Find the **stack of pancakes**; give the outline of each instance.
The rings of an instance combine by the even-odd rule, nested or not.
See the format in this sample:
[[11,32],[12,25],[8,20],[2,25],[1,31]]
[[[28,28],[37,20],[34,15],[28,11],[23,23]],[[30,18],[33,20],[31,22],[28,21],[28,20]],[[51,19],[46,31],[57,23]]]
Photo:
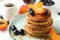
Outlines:
[[[44,37],[43,38],[48,36],[49,35],[48,32],[49,34],[49,29],[52,27],[53,21],[51,17],[51,13],[49,9],[48,12],[47,16],[46,14],[36,14],[35,16],[31,16],[28,11],[26,14],[26,23],[24,27],[24,29],[26,33],[27,34],[28,34],[35,37],[42,37],[40,38]],[[47,10],[47,9],[46,8],[46,10]]]

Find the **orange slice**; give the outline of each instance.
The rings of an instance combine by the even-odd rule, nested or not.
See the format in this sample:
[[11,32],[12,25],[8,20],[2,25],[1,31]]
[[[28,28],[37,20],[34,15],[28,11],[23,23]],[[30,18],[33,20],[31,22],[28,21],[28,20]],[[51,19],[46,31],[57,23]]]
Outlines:
[[35,5],[34,6],[35,14],[44,14],[45,11],[43,7],[39,7]]
[[49,34],[52,40],[60,40],[59,36],[56,34],[53,28],[51,28],[49,32]]
[[44,14],[45,11],[43,7],[41,6],[43,6],[43,2],[38,2],[38,3],[34,5],[34,9],[36,14]]
[[33,9],[34,11],[34,5],[33,4],[29,4],[28,7]]
[[43,6],[43,2],[39,2],[35,5],[39,8]]

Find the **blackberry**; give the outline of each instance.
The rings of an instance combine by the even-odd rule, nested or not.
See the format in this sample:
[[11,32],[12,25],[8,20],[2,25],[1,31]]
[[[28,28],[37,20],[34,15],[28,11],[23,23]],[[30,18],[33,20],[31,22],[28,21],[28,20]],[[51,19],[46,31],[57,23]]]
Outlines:
[[35,14],[35,13],[32,8],[28,8],[30,9],[28,11],[31,16],[34,16]]

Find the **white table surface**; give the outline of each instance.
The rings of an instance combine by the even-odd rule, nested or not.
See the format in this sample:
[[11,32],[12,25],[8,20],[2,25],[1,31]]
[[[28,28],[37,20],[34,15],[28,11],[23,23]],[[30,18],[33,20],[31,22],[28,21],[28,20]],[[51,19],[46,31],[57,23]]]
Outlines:
[[[1,1],[0,4],[0,15],[3,15],[4,10],[4,6],[3,8],[4,4],[8,3],[12,3],[17,6],[17,7],[19,11],[20,6],[25,4],[23,2],[22,0],[3,0],[5,1]],[[8,29],[6,30],[8,31],[0,31],[0,40],[12,40],[12,39],[9,34]]]
[[[5,0],[1,2],[0,3],[0,15],[3,15],[3,10],[4,8],[3,7],[5,3],[12,3],[16,5],[19,10],[20,5],[24,4],[22,0]],[[8,31],[0,31],[0,40],[12,40],[12,39],[9,34],[8,29],[6,30]]]
[[[24,4],[22,0],[5,0],[5,1],[0,2],[0,15],[3,15],[3,10],[4,9],[3,6],[5,3],[12,3],[15,4],[17,7],[18,8],[18,11],[21,5],[23,5]],[[8,28],[7,31],[0,31],[0,40],[12,40],[9,34],[9,35]],[[53,6],[53,8],[51,9],[52,10],[52,12],[57,12],[56,10],[60,11],[59,7],[60,8],[60,5],[59,4],[60,4],[60,0],[54,0],[56,4],[55,4],[55,6]],[[54,9],[56,8],[56,10],[53,10]],[[37,0],[37,3],[39,0]],[[56,7],[56,6],[58,6]],[[49,7],[50,8],[50,7]],[[55,7],[55,8],[54,7]]]

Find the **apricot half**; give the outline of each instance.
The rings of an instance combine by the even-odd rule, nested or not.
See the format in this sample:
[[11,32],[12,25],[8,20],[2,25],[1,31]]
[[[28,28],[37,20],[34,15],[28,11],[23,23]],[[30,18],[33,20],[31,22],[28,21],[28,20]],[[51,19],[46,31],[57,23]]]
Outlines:
[[7,28],[8,24],[8,22],[4,20],[0,20],[0,30],[3,30]]
[[19,13],[22,14],[28,11],[28,6],[26,5],[22,5],[20,8]]

